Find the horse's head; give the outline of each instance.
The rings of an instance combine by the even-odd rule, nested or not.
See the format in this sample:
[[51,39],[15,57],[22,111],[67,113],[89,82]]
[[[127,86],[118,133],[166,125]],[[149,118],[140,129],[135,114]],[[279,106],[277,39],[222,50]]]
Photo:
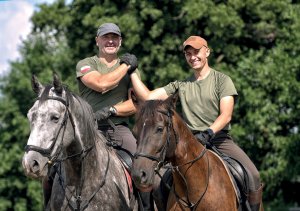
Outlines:
[[136,120],[135,125],[133,130],[137,139],[137,150],[133,164],[133,169],[132,173],[133,179],[138,188],[145,191],[149,191],[152,187],[154,180],[155,173],[164,162],[172,160],[176,146],[177,139],[173,124],[174,112],[177,96],[171,96],[164,101],[158,100],[151,100],[143,103],[136,101],[133,96],[133,102],[135,102],[137,109]]
[[41,178],[47,175],[48,169],[54,161],[55,162],[61,155],[63,150],[63,146],[69,145],[74,138],[75,128],[73,118],[69,110],[69,104],[71,100],[71,96],[62,85],[56,74],[54,74],[52,85],[43,86],[34,75],[32,78],[32,87],[34,91],[38,96],[38,97],[34,104],[29,111],[27,115],[30,123],[31,132],[26,146],[22,164],[26,175],[35,178]]

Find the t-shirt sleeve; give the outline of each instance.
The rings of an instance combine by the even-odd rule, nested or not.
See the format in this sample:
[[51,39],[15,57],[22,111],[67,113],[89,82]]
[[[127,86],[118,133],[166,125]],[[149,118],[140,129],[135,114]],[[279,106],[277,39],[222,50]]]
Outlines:
[[225,76],[221,84],[220,85],[220,99],[227,96],[233,96],[237,101],[238,94],[236,89],[232,80],[228,75],[226,78]]
[[166,89],[165,90],[168,96],[172,95],[173,94],[177,91],[175,90],[178,90],[180,83],[181,82],[175,81],[173,82],[171,82],[162,88]]
[[97,70],[95,62],[94,62],[89,58],[85,58],[87,59],[84,59],[78,62],[76,66],[76,77],[78,78],[92,71],[93,71]]

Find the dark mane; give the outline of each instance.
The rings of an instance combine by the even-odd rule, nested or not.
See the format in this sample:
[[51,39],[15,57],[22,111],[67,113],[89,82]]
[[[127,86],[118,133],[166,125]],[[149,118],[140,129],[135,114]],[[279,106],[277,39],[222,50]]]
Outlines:
[[[80,105],[80,109],[75,103],[70,104],[72,110],[81,109],[82,116],[83,118],[83,122],[80,123],[85,126],[86,134],[84,138],[86,143],[90,142],[92,140],[99,140],[99,132],[97,129],[97,124],[94,118],[94,114],[91,106],[82,98],[77,95],[73,94],[72,94],[74,98],[76,98],[78,101]],[[102,139],[100,139],[103,141],[106,141]]]

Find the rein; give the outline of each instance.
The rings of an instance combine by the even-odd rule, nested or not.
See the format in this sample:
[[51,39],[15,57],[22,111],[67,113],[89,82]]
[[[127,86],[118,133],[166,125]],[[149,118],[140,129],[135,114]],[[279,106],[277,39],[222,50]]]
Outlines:
[[[178,202],[182,209],[184,208],[182,206],[189,208],[191,210],[195,210],[201,201],[205,194],[207,190],[209,182],[209,161],[207,155],[206,156],[207,164],[208,168],[206,178],[206,183],[205,190],[200,196],[196,203],[194,203],[190,202],[189,196],[188,194],[189,192],[187,184],[187,180],[186,180],[184,175],[180,172],[179,167],[189,164],[193,165],[193,163],[201,159],[205,154],[207,150],[208,149],[204,148],[203,149],[198,156],[194,159],[183,164],[175,166],[169,165],[171,166],[164,166],[165,169],[170,169],[177,172],[180,176],[182,180],[183,180],[186,187],[186,196],[187,200],[185,200],[181,198],[178,195],[175,190],[175,183],[172,189],[167,183],[163,182],[166,187],[171,191],[173,192],[176,198],[177,203]],[[158,172],[160,171],[155,169],[156,174],[162,179],[162,175]]]
[[[104,185],[105,183],[108,172],[110,161],[110,156],[108,150],[106,149],[108,160],[107,159],[106,169],[100,183],[99,183],[98,187],[91,195],[87,200],[82,200],[81,194],[81,190],[83,185],[83,177],[81,177],[80,186],[80,187],[82,187],[77,190],[76,191],[76,195],[69,198],[66,195],[66,199],[68,203],[67,206],[69,206],[70,209],[74,211],[82,211],[86,209],[94,197]],[[64,187],[63,181],[64,183],[64,181],[60,174],[58,174],[60,183],[61,186]],[[72,193],[72,191],[66,186],[70,193]],[[72,200],[72,197],[76,198],[75,199],[75,201]],[[81,168],[83,171],[83,167]],[[82,164],[83,165],[83,161]]]
[[[160,113],[167,116],[168,118],[167,136],[167,140],[163,147],[162,152],[159,157],[144,153],[135,153],[134,157],[136,158],[140,157],[144,157],[157,162],[158,163],[156,167],[154,169],[155,173],[160,177],[163,182],[163,183],[169,190],[173,192],[176,198],[176,200],[181,208],[186,207],[190,209],[191,210],[195,210],[207,191],[209,182],[209,160],[206,154],[207,166],[206,183],[205,189],[204,191],[200,196],[196,203],[192,203],[189,198],[189,192],[187,184],[187,182],[184,175],[180,172],[179,168],[186,165],[191,164],[190,167],[197,161],[201,159],[206,153],[208,148],[204,147],[203,149],[197,157],[192,160],[188,161],[184,163],[173,167],[171,163],[170,166],[166,166],[167,162],[168,163],[165,159],[166,153],[170,143],[170,131],[172,127],[175,138],[176,145],[178,144],[178,140],[177,135],[173,126],[173,124],[171,114],[172,111],[168,110],[168,112],[162,111],[157,111]],[[172,189],[167,183],[162,180],[162,176],[159,172],[160,168],[170,169],[177,172],[183,180],[186,187],[186,192],[185,194],[187,199],[185,200],[181,198],[180,197],[176,192],[175,189],[175,183]]]

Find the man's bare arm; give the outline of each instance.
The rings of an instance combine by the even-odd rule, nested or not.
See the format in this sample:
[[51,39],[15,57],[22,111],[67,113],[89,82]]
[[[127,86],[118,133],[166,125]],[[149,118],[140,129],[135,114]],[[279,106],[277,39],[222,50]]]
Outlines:
[[113,71],[106,74],[101,74],[100,72],[96,71],[92,71],[81,77],[80,80],[88,87],[94,90],[102,93],[110,90],[116,87],[120,81],[127,73],[127,71],[130,66],[126,65],[127,64],[123,64]]
[[223,97],[220,101],[220,114],[213,124],[210,127],[214,132],[215,133],[223,129],[231,120],[234,107],[234,97],[232,96],[225,96],[227,97]]
[[164,88],[158,88],[152,91],[149,90],[144,84],[135,72],[131,74],[131,79],[133,87],[138,98],[142,99],[143,100],[150,100],[159,99],[163,100],[167,98],[168,96]]

